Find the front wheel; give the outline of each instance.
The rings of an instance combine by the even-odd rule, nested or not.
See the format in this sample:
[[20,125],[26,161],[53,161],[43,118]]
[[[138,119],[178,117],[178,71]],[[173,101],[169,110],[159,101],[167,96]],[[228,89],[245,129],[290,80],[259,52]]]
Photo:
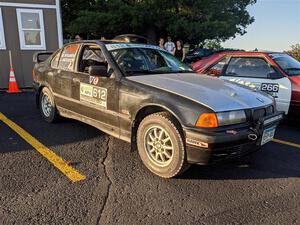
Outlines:
[[137,133],[137,145],[139,154],[144,164],[150,171],[159,176],[165,178],[171,178],[176,176],[183,172],[188,168],[188,164],[186,162],[186,155],[185,148],[182,136],[180,133],[179,129],[176,125],[176,123],[169,113],[164,112],[152,114],[143,119],[139,126]]
[[51,123],[55,122],[58,118],[58,116],[53,96],[50,90],[46,87],[44,87],[41,92],[39,98],[39,107],[41,115],[46,122]]

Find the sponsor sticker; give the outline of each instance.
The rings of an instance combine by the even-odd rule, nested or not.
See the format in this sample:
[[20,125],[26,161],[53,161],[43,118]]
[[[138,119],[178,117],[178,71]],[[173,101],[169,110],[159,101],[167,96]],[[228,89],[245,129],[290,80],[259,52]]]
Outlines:
[[100,106],[106,108],[107,108],[107,90],[106,88],[98,87],[88,84],[80,83],[80,101],[85,102],[87,102],[91,104]]
[[93,85],[97,85],[99,82],[99,78],[94,76],[90,76],[89,81],[89,83]]
[[186,142],[187,144],[203,148],[208,148],[208,143],[197,141],[199,140],[195,140],[190,138],[186,138]]

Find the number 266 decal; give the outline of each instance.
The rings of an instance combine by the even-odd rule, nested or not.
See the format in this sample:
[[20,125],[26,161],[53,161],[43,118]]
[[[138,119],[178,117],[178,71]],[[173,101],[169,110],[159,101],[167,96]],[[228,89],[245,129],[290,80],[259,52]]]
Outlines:
[[279,84],[266,83],[262,83],[261,87],[261,91],[268,92],[279,92]]

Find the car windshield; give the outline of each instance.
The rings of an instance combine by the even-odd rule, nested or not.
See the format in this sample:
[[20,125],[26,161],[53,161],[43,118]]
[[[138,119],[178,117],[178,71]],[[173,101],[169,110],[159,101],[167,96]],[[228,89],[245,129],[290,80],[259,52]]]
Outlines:
[[290,76],[299,76],[300,74],[300,62],[295,59],[292,57],[286,54],[271,54],[270,56],[285,72]]
[[138,47],[136,48],[120,48],[111,50],[110,52],[122,71],[126,76],[132,76],[149,74],[180,73],[190,73],[194,71],[191,68],[177,59],[172,55],[162,50],[154,48],[144,48]]

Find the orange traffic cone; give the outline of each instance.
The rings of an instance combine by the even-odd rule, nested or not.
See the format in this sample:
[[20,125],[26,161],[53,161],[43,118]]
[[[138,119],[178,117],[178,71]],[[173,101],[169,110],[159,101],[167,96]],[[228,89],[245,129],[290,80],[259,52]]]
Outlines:
[[9,88],[7,92],[10,93],[19,93],[20,91],[17,84],[15,77],[14,69],[12,67],[10,70],[9,84]]

